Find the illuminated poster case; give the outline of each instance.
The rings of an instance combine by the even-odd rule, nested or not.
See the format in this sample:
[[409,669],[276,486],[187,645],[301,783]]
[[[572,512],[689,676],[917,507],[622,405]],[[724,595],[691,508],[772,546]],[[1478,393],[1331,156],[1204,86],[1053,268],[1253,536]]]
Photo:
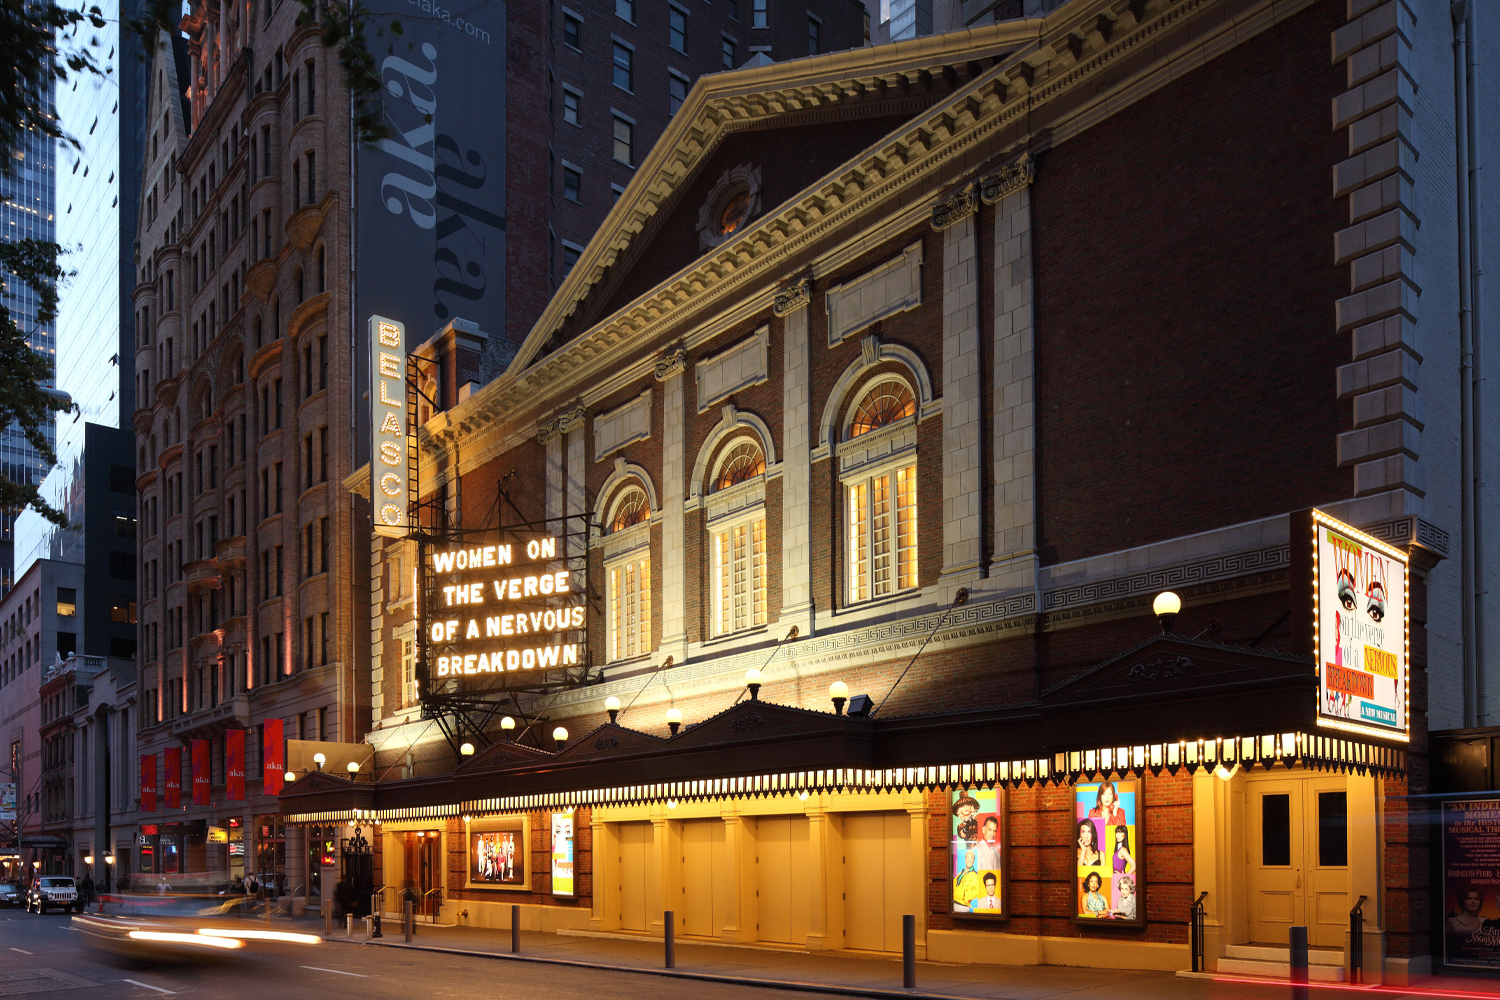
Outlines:
[[1008,820],[1004,789],[957,789],[950,793],[949,816],[951,898],[950,909],[953,914],[1001,920],[1007,916],[1007,854]]
[[1318,679],[1316,720],[1320,726],[1349,733],[1404,742],[1409,741],[1409,554],[1367,533],[1314,509],[1292,515],[1293,616],[1298,643],[1313,656]]
[[1078,922],[1134,926],[1144,925],[1144,836],[1141,821],[1144,811],[1142,785],[1137,778],[1078,783],[1074,788],[1073,847],[1076,859],[1075,918]]
[[467,856],[467,888],[506,890],[529,890],[531,886],[529,822],[524,815],[471,820],[466,826]]

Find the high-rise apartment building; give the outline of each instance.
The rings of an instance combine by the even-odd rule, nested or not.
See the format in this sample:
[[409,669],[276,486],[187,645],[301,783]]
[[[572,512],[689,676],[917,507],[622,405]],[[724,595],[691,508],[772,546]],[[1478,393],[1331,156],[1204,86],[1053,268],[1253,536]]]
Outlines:
[[[342,488],[368,447],[353,421],[366,406],[358,374],[368,316],[354,303],[377,297],[418,303],[398,315],[415,347],[436,333],[478,345],[468,370],[446,372],[426,388],[452,400],[468,382],[486,382],[504,368],[566,271],[698,76],[754,58],[777,60],[861,44],[864,18],[856,0],[659,5],[615,0],[470,9],[467,30],[408,23],[407,32],[428,32],[403,55],[380,53],[393,134],[357,151],[363,200],[351,197],[351,125],[340,65],[298,3],[254,0],[230,9],[198,1],[182,21],[183,37],[162,35],[153,52],[139,198],[135,431],[140,497],[139,748],[157,788],[166,788],[166,762],[199,742],[210,777],[208,797],[166,816],[143,811],[137,855],[121,861],[124,873],[246,872],[285,876],[284,889],[313,885],[301,832],[284,839],[276,801],[263,782],[266,731],[292,739],[353,743],[372,721],[368,506]],[[246,746],[244,797],[227,798],[240,738]],[[406,124],[404,97],[436,108]],[[378,226],[412,228],[385,242],[369,240]],[[209,827],[229,830],[225,843],[207,843]],[[353,250],[356,219],[363,253]]]

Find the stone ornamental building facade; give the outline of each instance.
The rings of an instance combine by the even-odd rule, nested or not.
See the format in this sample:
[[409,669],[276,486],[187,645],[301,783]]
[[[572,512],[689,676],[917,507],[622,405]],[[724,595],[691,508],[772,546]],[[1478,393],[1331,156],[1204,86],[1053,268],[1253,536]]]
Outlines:
[[[1454,146],[1454,114],[1448,5],[1398,0],[1073,0],[1039,18],[726,74],[699,82],[501,376],[420,427],[421,541],[375,538],[370,557],[371,722],[379,782],[310,774],[280,797],[290,823],[376,829],[378,882],[441,893],[440,914],[503,927],[518,902],[527,926],[659,935],[668,909],[687,939],[897,952],[902,914],[916,914],[919,952],[932,959],[1187,969],[1190,903],[1202,899],[1207,967],[1224,972],[1274,972],[1293,924],[1310,928],[1317,976],[1406,982],[1440,955],[1428,829],[1406,819],[1408,797],[1428,790],[1428,727],[1460,724],[1458,473],[1456,427],[1459,280]],[[1338,597],[1359,614],[1371,671],[1318,659],[1312,616],[1318,613],[1311,507],[1333,516],[1381,575]],[[503,567],[532,545],[524,579],[489,572],[485,544]],[[458,339],[438,346],[455,372],[477,348]],[[570,675],[536,666],[548,651],[579,658]],[[586,632],[558,624],[557,607],[584,609]],[[463,550],[473,573],[434,560]],[[345,484],[368,496],[367,470]]]

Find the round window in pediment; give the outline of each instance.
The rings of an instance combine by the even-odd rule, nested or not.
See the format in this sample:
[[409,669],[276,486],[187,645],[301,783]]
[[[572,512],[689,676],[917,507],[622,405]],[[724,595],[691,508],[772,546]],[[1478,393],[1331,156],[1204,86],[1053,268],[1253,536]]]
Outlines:
[[726,170],[719,178],[700,207],[697,229],[700,237],[700,250],[715,247],[741,234],[760,211],[760,170],[747,164]]
[[719,232],[721,236],[728,236],[734,233],[743,226],[748,209],[750,196],[748,189],[743,189],[733,193],[719,214]]

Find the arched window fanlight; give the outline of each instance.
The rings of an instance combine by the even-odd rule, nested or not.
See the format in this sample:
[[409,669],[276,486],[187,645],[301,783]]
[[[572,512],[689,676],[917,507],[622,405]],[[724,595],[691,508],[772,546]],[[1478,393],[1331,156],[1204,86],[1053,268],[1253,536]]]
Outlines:
[[909,387],[902,381],[893,379],[879,383],[866,394],[859,404],[850,426],[849,437],[853,438],[915,415],[916,409],[915,399]]
[[753,441],[746,439],[737,444],[727,453],[713,487],[714,491],[723,490],[765,473],[765,459],[761,448]]
[[648,520],[651,513],[648,500],[644,492],[639,489],[632,489],[617,504],[609,529],[610,533],[615,533]]

